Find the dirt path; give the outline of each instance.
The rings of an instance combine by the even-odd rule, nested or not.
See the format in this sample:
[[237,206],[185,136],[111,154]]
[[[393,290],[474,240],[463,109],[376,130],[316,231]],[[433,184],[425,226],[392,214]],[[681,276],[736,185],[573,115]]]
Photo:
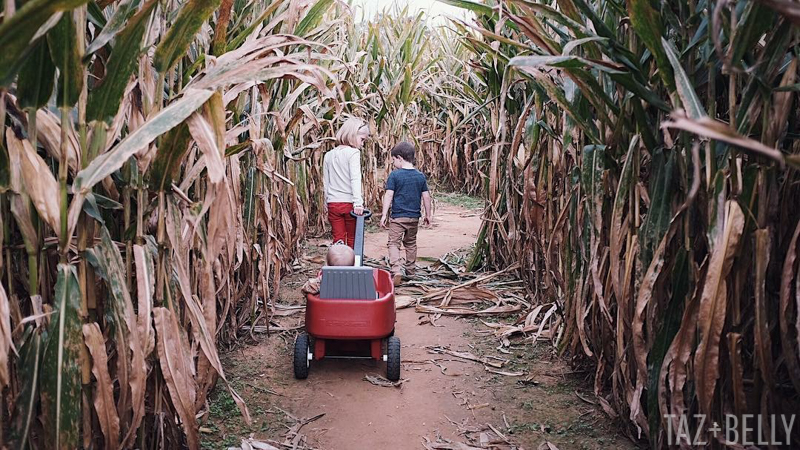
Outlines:
[[[544,342],[533,348],[529,341],[513,342],[510,354],[501,354],[495,349],[497,342],[480,322],[441,317],[433,326],[412,308],[398,310],[396,331],[402,342],[402,378],[407,381],[400,387],[380,387],[365,381],[365,375],[385,375],[385,365],[363,360],[325,360],[313,363],[308,380],[295,380],[292,375],[291,352],[294,336],[291,332],[262,336],[260,344],[229,353],[224,359],[228,376],[248,403],[255,422],[249,426],[243,423],[226,392],[218,388],[212,397],[210,416],[203,427],[205,448],[241,447],[241,438],[256,438],[280,448],[282,442],[296,442],[299,448],[309,447],[328,450],[397,449],[449,448],[499,448],[536,448],[547,440],[560,448],[634,448],[626,438],[619,436],[599,408],[591,403],[590,387],[585,385],[590,373],[574,373],[554,356],[550,347]],[[480,222],[477,212],[450,205],[439,205],[434,228],[419,230],[419,256],[424,260],[436,259],[449,252],[468,247],[474,243]],[[482,356],[496,356],[511,360],[507,370],[525,373],[525,377],[511,377],[487,372],[482,364],[443,354],[431,354],[431,345]],[[284,280],[281,304],[302,303],[298,288],[307,277],[301,274]],[[386,232],[373,230],[367,237],[366,256],[378,259],[385,254]],[[309,251],[313,253],[315,243],[311,241]],[[474,447],[458,447],[466,442]]]

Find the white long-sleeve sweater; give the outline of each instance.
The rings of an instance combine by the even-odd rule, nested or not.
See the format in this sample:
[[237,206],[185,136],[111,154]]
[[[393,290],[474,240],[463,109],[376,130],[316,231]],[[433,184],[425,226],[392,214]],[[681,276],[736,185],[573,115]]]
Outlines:
[[360,151],[355,148],[341,145],[336,147],[325,154],[323,164],[323,178],[325,202],[330,203],[334,202],[353,203],[354,207],[363,207],[361,163],[360,165]]

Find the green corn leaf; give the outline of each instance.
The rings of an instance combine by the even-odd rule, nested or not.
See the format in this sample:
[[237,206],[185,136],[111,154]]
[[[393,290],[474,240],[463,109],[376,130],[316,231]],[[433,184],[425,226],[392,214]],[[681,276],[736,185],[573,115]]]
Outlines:
[[[89,193],[86,197],[83,207],[83,211],[87,213],[91,217],[98,221],[101,225],[105,225],[105,222],[102,216],[101,207],[107,209],[122,209],[122,205],[98,194],[93,193]],[[116,204],[117,206],[108,206],[111,204]]]
[[412,63],[412,68],[416,70],[419,66],[420,62],[422,61],[425,54],[428,46],[430,42],[427,38],[423,43],[421,47],[422,48],[418,48],[416,57]]
[[18,372],[20,376],[21,386],[16,402],[10,438],[12,448],[19,449],[25,449],[29,438],[29,434],[37,413],[38,393],[42,367],[43,341],[44,336],[40,330],[29,326],[26,330],[21,341],[19,355]]
[[675,197],[678,182],[676,178],[676,152],[666,152],[661,149],[653,154],[653,167],[657,168],[651,176],[648,190],[651,194],[651,202],[649,211],[640,228],[639,234],[641,243],[640,260],[643,267],[649,267],[655,250],[667,230],[672,214],[672,202]]
[[619,179],[619,183],[616,191],[612,209],[611,221],[612,225],[611,234],[611,241],[613,245],[620,240],[622,220],[624,208],[628,200],[628,194],[633,184],[631,181],[634,162],[633,163],[634,154],[638,151],[639,137],[640,136],[636,135],[631,139]]
[[596,61],[590,60],[576,56],[516,56],[510,60],[508,64],[512,66],[541,67],[553,67],[567,69],[583,69],[587,66],[602,72],[617,74],[621,74],[626,73],[623,67],[604,61]]
[[302,20],[297,25],[294,30],[293,34],[300,37],[305,37],[307,33],[316,28],[317,28],[322,21],[324,15],[333,3],[333,0],[318,0],[308,11]]
[[94,185],[120,168],[132,156],[140,149],[154,141],[157,137],[165,133],[181,123],[206,102],[214,92],[210,90],[188,89],[182,98],[174,102],[159,112],[138,129],[131,133],[121,142],[111,150],[96,158],[85,168],[78,173],[75,179],[73,187],[76,192],[88,193]]
[[39,109],[46,105],[53,92],[55,76],[55,67],[51,59],[47,41],[41,38],[36,44],[33,50],[20,70],[20,74],[17,84],[17,96],[20,107],[25,108]]
[[[584,132],[591,142],[600,145],[600,141],[595,130],[588,122],[584,120],[583,115],[567,98],[562,88],[558,87],[546,74],[534,69],[531,71],[527,71],[540,85],[547,93],[550,98],[563,109],[566,113]],[[523,72],[527,68],[522,66]]]
[[[616,39],[616,31],[612,31],[604,21],[598,15],[594,7],[590,6],[583,0],[573,0],[575,7],[591,21],[598,35],[612,39]],[[627,3],[630,9],[630,2]],[[649,0],[642,0],[647,1]]]
[[189,143],[191,136],[188,126],[185,122],[171,130],[165,135],[160,144],[153,163],[149,180],[150,189],[157,191],[162,191],[170,187],[173,180],[178,173],[182,161],[189,149]]
[[97,4],[96,1],[90,1],[87,6],[87,17],[88,21],[96,26],[100,29],[104,28],[107,23],[106,17],[104,16],[103,12]]
[[495,14],[492,8],[484,4],[479,3],[467,0],[435,0],[439,2],[471,11],[477,14],[485,15],[490,16]]
[[659,15],[651,6],[649,0],[628,0],[627,6],[633,28],[636,33],[644,43],[647,48],[654,56],[661,77],[663,81],[670,89],[674,89],[674,82],[671,67],[662,45],[662,39],[663,27]]
[[642,103],[637,101],[632,102],[634,115],[634,119],[637,125],[638,131],[642,135],[642,139],[645,145],[651,152],[655,150],[658,145],[656,138],[653,132],[657,127],[652,124],[645,113]]
[[244,188],[242,210],[243,224],[244,222],[250,231],[255,222],[258,198],[256,190],[257,179],[260,175],[255,165],[252,165],[244,176]]
[[32,50],[33,43],[41,36],[55,25],[58,18],[55,14],[73,9],[87,2],[89,0],[32,0],[25,3],[10,19],[4,20],[0,28],[0,86],[8,86],[13,80],[28,53]]
[[677,56],[671,45],[666,40],[662,38],[663,48],[673,69],[675,77],[675,85],[683,106],[687,111],[690,117],[694,119],[698,119],[707,116],[702,104],[695,92],[691,81],[683,69]]
[[59,79],[57,95],[57,102],[59,107],[71,107],[76,104],[82,90],[84,78],[83,74],[84,68],[81,59],[81,55],[77,45],[76,27],[74,19],[71,13],[64,13],[53,29],[48,32],[47,38],[52,60],[59,70]]
[[401,100],[403,104],[407,106],[409,103],[412,85],[413,83],[411,66],[410,64],[406,64],[404,72],[404,78],[402,87],[401,92]]
[[756,67],[755,75],[751,79],[742,94],[736,119],[736,128],[739,133],[746,134],[749,127],[753,125],[748,118],[751,104],[764,85],[765,78],[774,76],[778,66],[782,64],[789,49],[793,35],[791,22],[784,20],[769,36]]
[[[543,17],[554,21],[563,25],[569,29],[577,36],[582,38],[595,36],[595,33],[580,22],[575,20],[562,12],[544,4],[526,2],[524,4],[526,9]],[[600,36],[604,39],[614,38],[613,34]],[[601,22],[603,28],[605,28],[605,24]]]
[[379,32],[375,32],[371,26],[371,31],[375,33],[372,40],[371,51],[371,55],[373,60],[377,60],[379,52],[382,54],[382,49],[381,51],[380,45]]
[[[403,45],[400,47],[402,58],[402,63],[406,64],[410,63],[412,55],[413,36],[410,32],[403,41]],[[409,31],[414,28],[412,26]]]
[[85,61],[95,52],[104,46],[114,38],[123,28],[128,19],[136,12],[141,0],[124,0],[118,4],[114,13],[109,19],[106,24],[87,48],[84,57]]
[[760,2],[747,2],[741,18],[738,24],[733,43],[733,52],[731,55],[731,63],[737,66],[741,66],[743,56],[749,50],[758,42],[767,30],[772,28],[777,14]]
[[157,3],[155,0],[148,0],[144,7],[130,20],[125,28],[119,33],[107,64],[106,75],[99,87],[95,88],[89,96],[86,115],[88,121],[104,120],[110,125],[113,118],[117,113],[130,77],[138,65],[138,58],[141,50],[144,33],[152,11]]
[[225,149],[225,157],[228,157],[237,154],[241,153],[251,148],[252,142],[248,140],[248,141],[230,146]]
[[381,57],[380,61],[378,64],[378,72],[372,80],[373,87],[376,89],[380,86],[381,82],[381,77],[383,74],[383,70],[386,65],[386,59],[382,57]]
[[693,48],[708,37],[708,18],[704,17],[697,29],[694,35],[684,51],[684,53]]
[[226,47],[228,52],[239,47],[245,40],[249,36],[253,33],[258,26],[260,24],[274,13],[283,2],[283,0],[274,0],[269,6],[260,16],[241,32],[237,34],[235,38],[234,37]]
[[155,69],[163,75],[172,68],[175,64],[186,52],[203,24],[220,5],[221,0],[188,0],[183,6],[174,23],[156,49],[154,60]]
[[625,73],[623,74],[610,74],[609,77],[613,80],[652,105],[666,112],[670,111],[669,105],[665,102],[654,92],[637,81],[635,77],[630,73]]
[[44,352],[41,375],[42,379],[41,390],[42,409],[46,435],[53,449],[73,449],[79,447],[79,434],[81,418],[81,382],[80,351],[83,344],[81,319],[79,315],[81,295],[75,268],[71,265],[59,264],[54,301],[54,313],[51,317],[49,330]]
[[595,221],[594,215],[597,208],[603,208],[602,192],[603,186],[602,180],[605,169],[604,164],[606,149],[605,145],[589,145],[584,148],[582,157],[583,161],[582,187],[589,201],[586,202],[587,213],[587,218],[592,225],[598,225]]

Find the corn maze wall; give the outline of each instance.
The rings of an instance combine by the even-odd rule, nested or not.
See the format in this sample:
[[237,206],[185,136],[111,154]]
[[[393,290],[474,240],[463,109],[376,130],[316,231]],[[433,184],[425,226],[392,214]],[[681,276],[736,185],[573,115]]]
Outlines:
[[432,28],[403,9],[357,24],[345,5],[332,1],[154,0],[32,0],[4,3],[0,37],[0,192],[2,288],[0,292],[0,440],[15,448],[199,446],[197,414],[207,410],[206,396],[217,382],[228,388],[247,419],[247,406],[227,384],[218,351],[247,337],[250,326],[268,323],[271,306],[306,234],[323,230],[320,166],[340,122],[350,114],[368,121],[373,135],[362,151],[367,206],[378,207],[389,149],[402,138],[418,145],[420,166],[440,187],[485,197],[484,222],[469,266],[502,268],[516,263],[534,302],[558,305],[560,328],[553,343],[570,360],[593,371],[597,402],[635,436],[663,448],[671,415],[704,414],[719,422],[725,414],[792,413],[800,407],[800,307],[796,257],[800,212],[791,206],[798,196],[797,5],[773,0],[731,2],[584,0],[478,2],[446,0],[473,12],[470,19]]

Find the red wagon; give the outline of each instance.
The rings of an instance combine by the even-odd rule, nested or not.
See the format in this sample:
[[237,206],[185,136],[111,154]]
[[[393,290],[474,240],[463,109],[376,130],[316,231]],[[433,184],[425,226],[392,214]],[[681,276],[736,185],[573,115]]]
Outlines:
[[294,375],[299,379],[307,378],[311,361],[326,358],[369,358],[385,361],[387,378],[394,381],[400,378],[401,347],[399,338],[394,336],[396,315],[393,283],[390,273],[384,270],[360,266],[363,255],[363,223],[371,214],[366,210],[364,216],[356,216],[357,220],[355,246],[356,266],[323,267],[320,294],[307,294],[305,324],[306,332],[299,334],[295,342],[294,355]]

